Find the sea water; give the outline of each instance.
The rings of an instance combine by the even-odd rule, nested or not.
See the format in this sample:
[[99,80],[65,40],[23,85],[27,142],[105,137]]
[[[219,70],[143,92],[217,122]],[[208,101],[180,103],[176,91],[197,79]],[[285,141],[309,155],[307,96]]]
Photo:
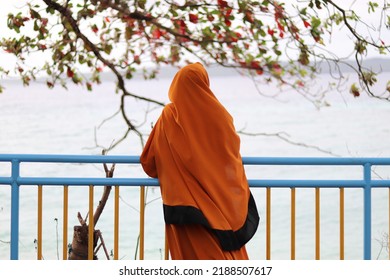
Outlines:
[[[293,91],[281,92],[275,85],[262,83],[255,86],[252,80],[241,75],[210,75],[211,86],[215,94],[233,116],[237,131],[259,135],[255,136],[240,134],[242,156],[347,157],[390,157],[390,102],[364,96],[353,98],[346,87],[341,91],[330,91],[325,97],[329,105],[320,109]],[[115,81],[105,80],[91,92],[70,84],[68,90],[58,87],[49,90],[43,82],[32,83],[28,88],[15,81],[1,81],[6,90],[0,97],[0,153],[69,154],[99,154],[126,133],[126,126],[118,111],[120,104],[120,95],[115,93]],[[44,186],[43,199],[43,258],[48,259],[62,259],[62,187]],[[302,167],[246,167],[248,178],[269,179],[362,179],[361,167]],[[313,189],[296,189],[296,259],[315,259],[315,195]],[[120,191],[120,248],[119,255],[121,259],[134,259],[137,251],[139,214],[139,190],[123,186]],[[272,194],[272,214],[271,259],[290,259],[290,189],[273,189]],[[321,259],[339,259],[339,196],[338,189],[322,189],[321,194]],[[345,207],[345,259],[363,259],[363,198],[361,190],[346,190]],[[19,258],[36,259],[37,217],[37,188],[33,186],[22,186],[20,193],[20,219]],[[159,188],[147,188],[145,259],[162,259],[164,247],[164,226]],[[105,177],[102,165],[54,164],[22,164],[22,176],[88,176]],[[382,250],[381,242],[388,231],[388,190],[373,190],[372,258],[385,259],[388,253]],[[162,110],[161,106],[149,104],[127,97],[125,107],[129,117],[146,136]],[[169,102],[167,94],[172,77],[164,77],[147,81],[138,78],[127,83],[130,93],[147,96],[163,102]],[[10,186],[0,186],[0,259],[9,259],[10,207]],[[253,189],[261,218],[259,229],[247,246],[251,259],[265,259],[265,189]],[[87,188],[69,187],[69,216],[68,241],[71,242],[74,225],[78,225],[77,211],[85,218],[88,210],[88,197]],[[113,250],[113,204],[112,194],[96,227],[101,231],[108,251]],[[141,140],[135,135],[131,134],[109,154],[139,155],[142,150]],[[114,176],[145,176],[140,166],[117,166]],[[388,179],[390,173],[388,168],[377,168],[372,176]],[[0,163],[0,176],[10,176],[10,164]],[[322,74],[318,82],[325,86],[329,79],[329,74]],[[95,202],[99,200],[103,188],[96,187]],[[104,259],[105,255],[99,250],[99,258]]]

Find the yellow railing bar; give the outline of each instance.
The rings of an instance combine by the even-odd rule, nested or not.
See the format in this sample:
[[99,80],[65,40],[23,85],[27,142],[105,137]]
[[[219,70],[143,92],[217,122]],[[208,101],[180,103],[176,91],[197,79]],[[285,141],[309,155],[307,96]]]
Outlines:
[[139,248],[140,250],[139,255],[139,259],[142,260],[144,259],[144,236],[145,216],[145,188],[146,187],[142,186],[140,188],[140,239]]
[[38,214],[37,221],[37,232],[38,230],[37,237],[37,258],[38,260],[42,260],[42,185],[38,185],[38,203],[37,216]]
[[269,260],[271,259],[271,189],[272,188],[268,187],[266,189],[266,259]]
[[345,234],[344,227],[345,222],[344,217],[344,188],[340,188],[340,260],[344,260],[344,254],[345,256],[344,249],[344,238]]
[[[339,228],[340,233],[339,240],[340,260],[344,260],[345,256],[345,189],[342,187],[339,188],[339,217],[340,221]],[[38,184],[37,227],[37,260],[43,260],[42,247],[42,235],[43,192],[43,186]],[[94,194],[94,185],[89,185],[89,222],[88,237],[88,259],[93,259],[94,253],[93,249],[94,239],[94,221],[93,216]],[[291,248],[290,256],[291,260],[295,260],[296,256],[296,188],[291,187],[291,231],[290,235],[291,241]],[[140,186],[140,226],[139,259],[144,260],[145,224],[145,186]],[[113,259],[119,260],[119,186],[115,186],[114,201],[114,254]],[[266,191],[266,259],[271,260],[271,188],[267,186]],[[315,188],[315,259],[320,260],[320,187]],[[63,194],[63,258],[65,261],[68,257],[68,238],[67,234],[68,222],[68,185],[64,185]],[[165,234],[165,246],[164,259],[169,260],[169,243]],[[388,189],[388,210],[389,228],[388,232],[390,233],[390,187]],[[389,244],[390,242],[390,234],[389,235]]]
[[315,251],[315,259],[318,260],[320,259],[320,188],[316,188],[315,191],[315,244],[316,242]]
[[67,231],[68,227],[68,185],[64,185],[63,194],[63,260],[67,260],[68,256],[68,235]]
[[296,192],[295,188],[291,188],[291,260],[295,260],[295,239],[296,227],[295,223],[296,221],[295,217],[296,201],[295,197],[296,198],[295,194]]
[[93,260],[94,252],[94,245],[93,247],[94,241],[94,227],[93,210],[94,198],[94,187],[95,186],[91,185],[89,187],[89,215],[88,236],[88,260]]
[[114,256],[114,260],[118,260],[119,256],[119,186],[115,186],[114,199]]

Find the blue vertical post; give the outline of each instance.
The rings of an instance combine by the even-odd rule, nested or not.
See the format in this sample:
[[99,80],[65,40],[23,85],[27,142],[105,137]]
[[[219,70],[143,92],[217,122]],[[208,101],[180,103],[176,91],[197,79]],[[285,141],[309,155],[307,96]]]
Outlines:
[[371,163],[365,163],[364,166],[364,179],[365,183],[364,190],[364,259],[366,260],[370,260],[371,258],[371,223],[372,225],[371,218],[371,207],[372,209],[371,202]]
[[19,186],[17,180],[20,174],[20,164],[19,160],[14,159],[12,162],[12,166],[11,175],[12,179],[11,192],[11,237],[10,260],[17,260],[19,256],[18,257],[19,249],[19,193]]

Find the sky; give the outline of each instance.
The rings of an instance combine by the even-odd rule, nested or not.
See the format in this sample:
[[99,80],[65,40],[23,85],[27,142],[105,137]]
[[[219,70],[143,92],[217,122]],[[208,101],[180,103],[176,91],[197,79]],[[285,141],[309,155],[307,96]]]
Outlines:
[[[7,17],[8,13],[17,11],[24,6],[26,2],[34,2],[38,3],[43,1],[39,0],[0,0],[0,38],[9,36],[13,33],[7,27]],[[344,32],[344,30],[336,30],[332,35],[332,44],[327,48],[341,57],[345,57],[351,53],[351,47],[347,48],[345,46],[352,46],[352,37]],[[365,22],[375,25],[378,21],[378,15],[374,16],[367,14],[368,8],[367,4],[369,0],[335,0],[334,2],[344,8],[350,8],[363,17]],[[0,50],[0,67],[15,62],[12,56],[6,53],[2,50]],[[381,35],[386,38],[386,36],[390,42],[390,30],[388,28],[387,34]],[[381,5],[389,1],[383,0],[376,1]],[[361,26],[362,30],[366,29],[366,26]],[[386,45],[390,43],[386,41]],[[374,56],[378,56],[375,52]],[[293,2],[299,2],[298,0]]]

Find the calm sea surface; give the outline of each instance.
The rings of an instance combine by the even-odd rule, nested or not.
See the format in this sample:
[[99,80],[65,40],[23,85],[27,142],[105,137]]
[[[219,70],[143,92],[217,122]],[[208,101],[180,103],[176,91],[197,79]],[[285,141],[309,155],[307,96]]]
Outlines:
[[[390,103],[366,97],[353,98],[346,88],[344,93],[330,92],[326,98],[330,105],[319,110],[309,102],[291,91],[279,94],[276,99],[264,97],[256,89],[251,80],[238,76],[211,76],[211,85],[216,95],[234,117],[236,129],[251,133],[266,133],[272,136],[253,136],[241,135],[241,152],[243,156],[304,156],[329,157],[334,155],[348,157],[390,157]],[[79,154],[100,154],[103,147],[109,147],[112,142],[124,135],[126,127],[120,115],[114,115],[119,109],[119,95],[115,94],[114,83],[107,81],[90,93],[76,86],[70,86],[68,91],[60,88],[50,90],[43,84],[38,83],[25,88],[18,83],[8,81],[3,83],[7,90],[0,97],[0,153]],[[343,179],[359,179],[363,176],[360,168],[299,167],[264,167],[246,167],[248,178]],[[43,255],[45,259],[57,259],[62,247],[62,187],[44,187],[44,204]],[[314,189],[299,190],[297,191],[296,228],[296,259],[315,259],[315,218]],[[288,189],[272,191],[272,259],[290,259],[290,193]],[[137,246],[139,197],[137,189],[122,187],[120,211],[120,258],[133,260]],[[338,259],[339,242],[338,190],[321,190],[321,259]],[[346,190],[345,210],[346,214],[345,259],[362,259],[363,221],[363,199],[361,190]],[[20,259],[32,259],[36,258],[36,187],[21,186]],[[155,188],[148,188],[148,204],[146,210],[146,259],[162,259],[164,228],[159,190]],[[388,231],[388,190],[373,190],[373,200],[372,257],[386,258],[388,253],[381,251],[380,241]],[[26,164],[22,166],[22,175],[29,176],[45,175],[50,176],[105,176],[101,165]],[[0,259],[9,259],[10,186],[0,186]],[[147,105],[142,102],[129,99],[125,109],[143,132],[148,133],[152,123],[156,120],[162,108]],[[255,189],[254,193],[262,219],[258,232],[247,246],[251,259],[265,259],[265,190]],[[129,82],[129,90],[137,94],[149,96],[167,102],[167,94],[171,78],[150,81],[136,80]],[[73,225],[78,225],[77,212],[86,217],[88,192],[80,187],[70,187],[70,199],[68,241],[72,239]],[[113,203],[110,199],[96,227],[102,231],[106,246],[109,251],[113,248],[112,211]],[[110,154],[139,155],[142,149],[139,139],[132,135]],[[139,166],[125,166],[116,168],[115,176],[145,176]],[[390,168],[376,168],[373,177],[390,178]],[[261,92],[269,96],[277,93],[278,89],[270,85],[260,85]],[[317,148],[291,144],[271,134],[279,133],[291,141]],[[9,175],[10,169],[8,164],[0,163],[0,175]],[[99,201],[102,188],[97,188],[95,201]],[[322,75],[319,84],[327,82],[328,76]],[[101,251],[99,259],[105,258]]]

